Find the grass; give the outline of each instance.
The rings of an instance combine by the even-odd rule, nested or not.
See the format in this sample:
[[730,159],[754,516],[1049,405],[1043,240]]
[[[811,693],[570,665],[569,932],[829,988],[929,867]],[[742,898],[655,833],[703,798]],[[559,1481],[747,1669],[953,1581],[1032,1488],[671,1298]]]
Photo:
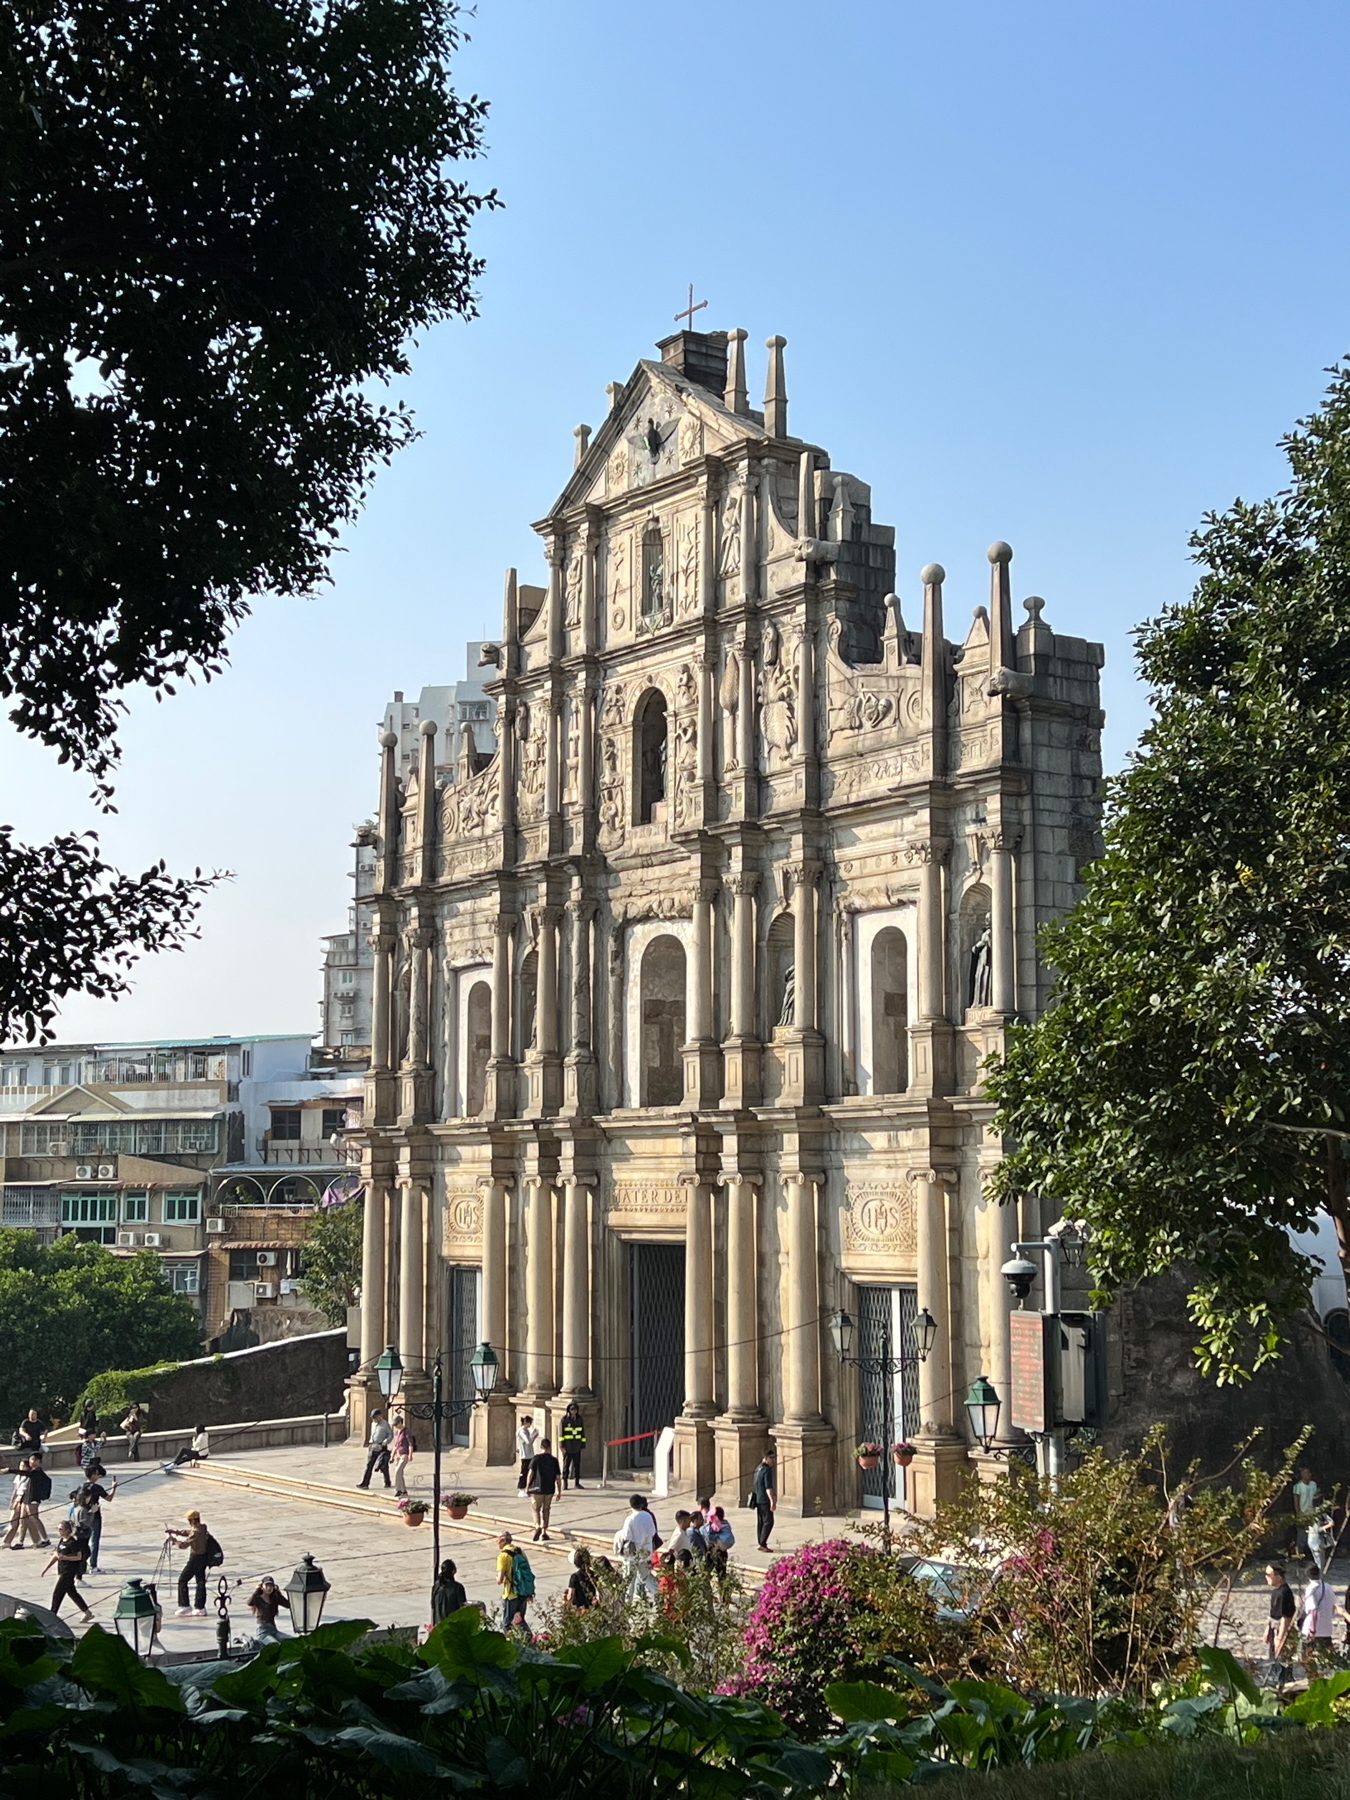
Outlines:
[[[1004,1768],[985,1774],[961,1773],[940,1782],[933,1791],[945,1800],[1350,1800],[1350,1729],[1346,1728],[1280,1732],[1250,1747],[1214,1739],[1135,1752],[1097,1753],[1063,1762],[1026,1768]],[[868,1790],[865,1800],[913,1800],[914,1788],[879,1787]]]

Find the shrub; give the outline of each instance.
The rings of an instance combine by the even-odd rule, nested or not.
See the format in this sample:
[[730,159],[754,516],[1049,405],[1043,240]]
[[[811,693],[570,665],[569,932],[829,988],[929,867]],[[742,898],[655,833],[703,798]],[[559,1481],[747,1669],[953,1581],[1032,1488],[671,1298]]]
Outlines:
[[643,1596],[632,1602],[625,1600],[626,1577],[593,1561],[591,1568],[596,1584],[596,1602],[591,1608],[579,1610],[563,1605],[561,1597],[549,1603],[538,1616],[536,1630],[549,1649],[617,1638],[629,1652],[641,1650],[643,1664],[702,1690],[730,1686],[743,1671],[749,1599],[743,1579],[733,1565],[721,1576],[704,1563],[661,1571],[655,1605]]
[[133,1402],[138,1401],[149,1422],[149,1396],[153,1378],[178,1368],[176,1362],[161,1362],[142,1369],[108,1371],[94,1377],[85,1386],[76,1409],[77,1415],[85,1404],[92,1403],[103,1428],[115,1430]]
[[830,1683],[877,1677],[890,1656],[921,1665],[930,1663],[943,1639],[934,1603],[925,1589],[901,1570],[895,1558],[866,1543],[839,1539],[810,1544],[777,1560],[769,1571],[752,1610],[745,1636],[746,1659],[743,1677],[732,1684],[733,1690],[772,1706],[792,1728],[817,1737],[829,1727],[832,1715],[823,1693]]

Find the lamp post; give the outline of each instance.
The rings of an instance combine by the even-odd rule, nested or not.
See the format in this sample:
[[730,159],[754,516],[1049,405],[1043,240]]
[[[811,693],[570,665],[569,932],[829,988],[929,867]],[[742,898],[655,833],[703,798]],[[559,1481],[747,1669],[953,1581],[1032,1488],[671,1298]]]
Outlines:
[[297,1636],[308,1636],[318,1628],[330,1586],[321,1568],[316,1565],[312,1554],[305,1553],[287,1585],[286,1591],[293,1628]]
[[841,1364],[856,1367],[862,1374],[881,1376],[883,1402],[883,1432],[886,1439],[885,1455],[887,1459],[882,1488],[883,1516],[883,1543],[888,1553],[891,1546],[890,1508],[890,1461],[894,1447],[894,1378],[926,1361],[936,1339],[938,1328],[936,1321],[925,1307],[909,1325],[914,1344],[913,1354],[893,1353],[889,1317],[882,1319],[880,1349],[878,1355],[863,1355],[856,1351],[857,1329],[852,1317],[842,1309],[831,1318],[830,1329]]
[[964,1403],[973,1436],[986,1452],[990,1451],[996,1437],[1001,1401],[994,1386],[982,1373],[970,1386]]
[[139,1659],[146,1661],[151,1653],[160,1622],[160,1610],[155,1590],[146,1586],[142,1578],[135,1577],[128,1579],[118,1598],[114,1613],[114,1622],[117,1634],[130,1644]]
[[[442,1429],[445,1422],[469,1414],[476,1404],[487,1399],[496,1387],[499,1368],[498,1359],[490,1344],[484,1340],[474,1352],[469,1364],[474,1390],[473,1399],[466,1401],[446,1401],[443,1397],[443,1361],[441,1349],[437,1348],[432,1368],[432,1398],[430,1402],[410,1403],[404,1406],[405,1415],[432,1422],[433,1431],[433,1589],[440,1564],[440,1528]],[[390,1345],[374,1365],[382,1394],[389,1399],[395,1391],[402,1374],[402,1365],[396,1348]],[[392,1384],[386,1389],[386,1379]]]

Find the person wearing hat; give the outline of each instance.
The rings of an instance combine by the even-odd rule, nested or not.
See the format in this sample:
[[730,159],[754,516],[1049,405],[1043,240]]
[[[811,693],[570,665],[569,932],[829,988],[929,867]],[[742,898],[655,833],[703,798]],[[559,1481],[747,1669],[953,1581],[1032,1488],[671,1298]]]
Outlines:
[[504,1530],[498,1538],[497,1576],[503,1601],[502,1618],[502,1630],[507,1633],[517,1624],[524,1628],[526,1619],[527,1596],[518,1591],[517,1572],[517,1553],[512,1534]]

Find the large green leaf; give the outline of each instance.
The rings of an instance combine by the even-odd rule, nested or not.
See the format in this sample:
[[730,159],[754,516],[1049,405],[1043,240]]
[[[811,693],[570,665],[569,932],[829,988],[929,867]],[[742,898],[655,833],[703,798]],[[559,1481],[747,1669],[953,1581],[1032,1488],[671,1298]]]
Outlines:
[[91,1692],[105,1694],[123,1704],[155,1707],[165,1711],[183,1712],[184,1705],[181,1695],[160,1671],[143,1665],[131,1647],[120,1638],[95,1624],[80,1641],[69,1663],[69,1676]]
[[831,1711],[844,1722],[874,1720],[898,1721],[907,1718],[913,1709],[907,1697],[868,1680],[829,1684],[824,1691],[824,1698]]

